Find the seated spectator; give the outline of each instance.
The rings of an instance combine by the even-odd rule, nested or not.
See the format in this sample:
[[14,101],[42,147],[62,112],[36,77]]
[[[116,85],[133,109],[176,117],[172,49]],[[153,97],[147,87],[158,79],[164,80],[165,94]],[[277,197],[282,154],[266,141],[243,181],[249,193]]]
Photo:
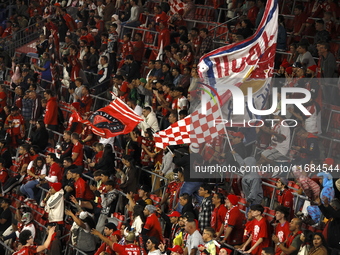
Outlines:
[[33,134],[31,138],[30,143],[32,145],[36,145],[39,147],[39,151],[42,152],[44,151],[48,144],[48,139],[49,137],[48,132],[43,121],[44,120],[38,120],[36,123],[36,129]]
[[308,255],[311,255],[316,253],[316,252],[321,255],[327,255],[328,253],[327,249],[328,249],[325,238],[324,237],[322,233],[314,233],[313,238],[313,245],[309,251]]
[[[111,222],[110,222],[106,224],[104,228],[104,234],[107,238],[115,243],[117,243],[121,236],[120,232],[117,228],[115,224]],[[109,245],[104,242],[103,241],[100,247],[99,247],[94,255],[99,255],[103,252],[109,253],[109,254],[113,252]]]
[[[254,25],[252,23],[249,19],[243,19],[245,20],[241,21],[241,29],[240,27],[237,31],[237,34],[242,35],[244,39],[245,39],[253,35],[253,29]],[[251,0],[251,2],[255,2],[253,1]]]
[[313,57],[309,51],[308,50],[308,46],[309,45],[300,43],[297,49],[297,50],[299,54],[298,58],[297,58],[296,62],[300,62],[304,68],[307,68],[311,66],[316,65],[316,64]]
[[2,211],[0,215],[0,235],[2,236],[5,231],[12,225],[12,213],[10,209],[10,205],[11,203],[10,199],[6,198],[3,198],[0,204]]

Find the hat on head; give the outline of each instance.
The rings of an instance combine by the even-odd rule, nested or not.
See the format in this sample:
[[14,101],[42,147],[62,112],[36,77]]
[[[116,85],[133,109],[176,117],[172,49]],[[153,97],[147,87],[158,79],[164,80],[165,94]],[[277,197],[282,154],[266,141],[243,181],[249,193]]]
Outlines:
[[244,139],[244,134],[241,132],[233,132],[231,135],[234,137],[238,137],[242,139]]
[[145,83],[147,83],[147,80],[144,78],[140,78],[140,82]]
[[280,182],[286,186],[288,185],[288,179],[283,177],[282,177],[278,180],[280,180]]
[[291,67],[287,67],[285,71],[287,72],[287,74],[291,75],[293,71],[293,67],[289,66]]
[[116,20],[119,20],[119,16],[117,14],[114,14],[110,17],[112,17]]
[[313,65],[311,66],[310,66],[306,69],[308,69],[315,73],[317,69],[317,65]]
[[134,232],[130,232],[126,235],[125,240],[129,242],[134,242],[135,240],[135,236]]
[[98,29],[92,29],[91,32],[96,33],[98,32]]
[[199,153],[199,145],[197,143],[193,143],[191,144],[190,145],[190,150],[194,153]]
[[118,239],[121,239],[121,231],[119,230],[117,230],[113,232],[112,235],[114,235],[118,236]]
[[237,204],[239,200],[239,199],[236,195],[232,194],[231,194],[227,196],[227,198],[230,202],[231,204],[236,205],[237,205]]
[[62,184],[59,182],[55,182],[57,183],[49,183],[50,187],[52,188],[57,192],[61,190],[62,188]]
[[328,165],[332,165],[333,167],[334,163],[334,159],[330,158],[325,158],[323,163]]
[[105,227],[107,227],[109,229],[113,229],[115,232],[117,230],[117,226],[112,222],[110,222],[106,224]]
[[173,248],[169,248],[167,249],[173,252],[180,253],[178,254],[183,254],[183,250],[179,245],[175,245]]
[[152,205],[146,205],[145,208],[147,210],[151,213],[154,213],[156,211],[156,207]]
[[74,168],[68,170],[72,173],[81,174],[82,172],[82,170],[78,167]]
[[79,110],[80,108],[80,103],[79,102],[75,102],[71,104],[76,110]]
[[299,62],[294,62],[292,66],[292,67],[297,68],[301,68],[302,66],[303,65]]
[[191,212],[185,212],[183,216],[185,218],[189,221],[193,221],[195,219],[195,215]]
[[284,59],[281,64],[280,66],[284,67],[285,68],[289,67],[291,65],[286,61],[288,60]]
[[167,216],[170,217],[180,217],[181,215],[179,212],[175,211],[172,212],[172,213]]

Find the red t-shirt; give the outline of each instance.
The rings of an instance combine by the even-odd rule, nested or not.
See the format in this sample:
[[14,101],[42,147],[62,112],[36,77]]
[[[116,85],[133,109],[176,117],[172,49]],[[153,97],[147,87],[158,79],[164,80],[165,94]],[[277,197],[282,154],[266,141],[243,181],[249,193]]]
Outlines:
[[245,224],[245,226],[243,238],[243,242],[246,242],[249,238],[249,237],[252,233],[254,226],[254,220],[249,220],[251,221],[247,221]]
[[48,177],[57,176],[57,182],[61,181],[62,177],[62,174],[61,169],[58,163],[54,162],[50,167],[50,168],[49,172]]
[[279,193],[277,199],[279,204],[280,204],[288,208],[290,208],[290,216],[293,216],[293,200],[294,196],[291,191],[290,189],[285,189]]
[[147,217],[144,228],[150,231],[147,232],[147,236],[153,236],[158,238],[158,240],[163,241],[162,231],[160,223],[157,216],[153,213]]
[[[279,238],[279,242],[284,242],[287,238],[290,232],[289,229],[289,223],[287,220],[283,225],[280,223],[278,223],[278,225],[276,227],[275,235]],[[275,255],[280,255],[282,251],[278,246],[276,246]]]
[[129,55],[133,55],[133,46],[131,42],[129,40],[128,42],[124,42],[124,45],[123,43],[121,51],[122,57],[122,59],[125,60],[126,56]]
[[72,151],[72,157],[74,153],[78,153],[78,155],[76,159],[74,160],[73,164],[77,165],[78,166],[83,166],[83,145],[81,143],[77,142],[78,143],[74,144]]
[[220,229],[222,224],[223,224],[227,211],[228,211],[226,207],[222,204],[212,210],[211,219],[211,227],[216,231],[214,232],[219,232]]
[[134,57],[136,61],[138,61],[142,62],[143,60],[144,53],[145,47],[144,42],[142,41],[135,41],[137,42],[133,42],[133,46],[137,48],[138,50],[137,49],[134,53]]
[[24,246],[18,251],[12,254],[15,255],[32,255],[37,254],[37,247],[36,245],[33,245],[29,246]]
[[259,238],[263,238],[263,241],[253,250],[251,254],[256,255],[260,255],[262,250],[262,248],[267,247],[270,245],[269,233],[268,228],[268,224],[265,218],[263,217],[262,216],[261,220],[254,219],[254,227],[252,233],[252,237],[251,246],[252,248],[259,239]]
[[87,184],[82,178],[78,178],[78,180],[74,182],[75,192],[75,197],[78,198],[86,200],[92,200],[94,199],[94,195]]
[[122,99],[125,103],[127,98],[128,98],[129,90],[129,86],[128,88],[129,83],[126,81],[125,81],[121,84],[120,89],[120,91],[124,92],[124,95],[119,98]]
[[140,248],[136,245],[132,244],[122,245],[115,243],[112,246],[112,250],[113,250],[121,255],[140,255]]
[[244,215],[239,209],[237,205],[231,208],[231,209],[227,211],[225,218],[224,225],[225,228],[230,227],[234,228],[233,229],[227,240],[227,243],[231,245],[236,245],[241,244],[243,240],[244,228],[244,223],[243,225],[244,219]]
[[0,100],[1,98],[0,105],[0,109],[3,109],[7,104],[6,102],[7,96],[5,92],[0,92]]
[[0,181],[3,185],[7,179],[8,175],[7,170],[4,168],[0,170]]
[[22,115],[19,114],[15,116],[11,115],[9,115],[6,119],[5,124],[8,125],[10,121],[11,123],[12,121],[12,128],[7,130],[7,133],[10,129],[11,133],[12,131],[11,135],[22,136],[23,138],[24,132],[24,123],[25,123],[23,118]]

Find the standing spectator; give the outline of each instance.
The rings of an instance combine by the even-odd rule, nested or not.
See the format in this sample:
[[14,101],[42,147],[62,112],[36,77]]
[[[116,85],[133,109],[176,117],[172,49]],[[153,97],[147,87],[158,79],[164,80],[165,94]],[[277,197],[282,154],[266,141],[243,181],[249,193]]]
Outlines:
[[308,16],[307,15],[307,14],[303,12],[303,8],[304,9],[302,5],[296,5],[294,9],[294,18],[293,25],[294,23],[294,28],[291,34],[289,39],[288,44],[290,44],[292,39],[293,39],[293,42],[298,41],[300,41],[302,32],[304,31],[306,24],[305,25]]
[[[158,44],[158,50],[163,49],[167,46],[170,45],[170,32],[168,28],[167,27],[166,22],[161,22],[159,25],[159,29]],[[162,46],[163,48],[161,48]]]
[[199,35],[202,39],[201,44],[199,50],[197,55],[196,53],[196,63],[198,63],[200,58],[201,57],[205,54],[209,52],[213,49],[213,39],[209,34],[209,32],[207,28],[201,28],[200,31]]
[[223,242],[225,242],[232,245],[238,245],[242,244],[243,238],[244,229],[243,224],[244,218],[243,213],[239,210],[238,205],[238,197],[235,195],[231,194],[227,196],[226,202],[226,206],[228,210],[225,217],[224,222],[224,224],[222,224],[218,234],[221,235],[223,232],[224,234]]
[[135,40],[136,41],[132,42],[133,46],[134,56],[135,61],[141,66],[142,62],[143,62],[145,47],[144,43],[142,39],[142,34],[140,33],[136,33],[135,36]]
[[214,206],[214,210],[212,211],[211,220],[211,226],[215,231],[217,239],[220,237],[223,232],[223,228],[220,227],[223,225],[226,214],[228,210],[225,206],[225,201],[224,197],[222,193],[214,193],[212,197],[212,203]]
[[157,132],[159,131],[159,127],[156,115],[152,110],[150,106],[146,106],[143,108],[142,115],[143,113],[142,119],[143,117],[143,122],[140,123],[141,128],[143,131],[142,136],[146,132],[148,128],[152,128],[152,132]]
[[[117,228],[115,224],[111,222],[110,222],[106,224],[104,228],[104,234],[109,240],[115,242],[113,243],[117,243],[118,239],[120,239],[120,235],[121,235],[119,230],[117,230]],[[109,245],[104,242],[103,242],[94,255],[100,255],[104,252],[109,253],[107,254],[112,254],[113,252]],[[99,230],[98,232],[100,233]]]
[[52,223],[63,224],[64,210],[64,190],[62,189],[62,185],[60,182],[50,183],[50,189],[45,198],[40,205],[44,205],[44,209],[48,214],[48,219],[49,223]]
[[80,142],[80,138],[78,133],[72,133],[71,138],[71,142],[73,143],[72,154],[72,158],[73,164],[77,165],[78,166],[83,166],[83,156],[84,158],[83,146]]
[[204,242],[202,237],[196,227],[196,222],[192,220],[191,221],[187,221],[185,225],[185,230],[188,234],[188,235],[183,255],[199,255],[200,253],[200,251],[198,249],[199,245],[204,245]]
[[258,0],[257,2],[257,6],[259,11],[258,11],[255,23],[255,27],[257,28],[259,26],[263,16],[265,10],[266,0]]
[[[282,243],[286,240],[290,232],[289,222],[287,220],[289,215],[288,210],[288,208],[282,205],[280,205],[275,208],[275,219],[277,222],[277,223],[274,234],[278,239],[279,242]],[[275,255],[279,255],[283,252],[282,251],[279,246],[276,245],[275,248]]]
[[209,227],[205,227],[207,228],[204,228],[202,238],[203,236],[203,240],[205,243],[203,247],[203,245],[199,245],[198,248],[201,253],[205,254],[216,255],[216,246],[214,240],[214,236],[215,232],[213,228]]
[[[130,16],[128,20],[127,21],[122,23],[122,27],[126,26],[131,27],[136,27],[140,24],[139,23],[140,7],[137,4],[137,0],[130,0],[131,7]],[[123,32],[124,34],[124,31]]]
[[0,205],[2,210],[1,214],[0,215],[0,235],[4,235],[2,234],[11,226],[12,222],[12,213],[10,209],[10,205],[11,203],[9,199],[7,198],[2,198]]
[[146,248],[148,251],[148,255],[161,255],[161,253],[159,249],[158,248],[158,247],[160,243],[158,238],[153,236],[150,236],[147,240],[146,244]]
[[115,3],[111,0],[106,0],[106,5],[103,9],[103,20],[105,24],[106,30],[109,30],[109,27],[112,22],[111,23],[111,18],[115,13]]
[[20,145],[22,140],[25,136],[25,124],[24,120],[22,116],[19,112],[19,108],[16,106],[12,106],[11,109],[10,114],[6,119],[4,125],[4,129],[5,127],[7,133],[10,137],[11,141],[11,145],[15,148],[19,145]]
[[251,22],[253,26],[255,26],[257,17],[258,15],[259,9],[256,4],[256,1],[254,0],[247,0],[247,7],[249,8],[247,12],[247,20],[248,18]]
[[33,103],[32,106],[32,110],[31,119],[30,123],[33,124],[41,117],[42,111],[41,100],[41,96],[34,90],[30,90],[29,92],[29,96]]
[[[268,224],[266,220],[262,215],[264,211],[264,209],[262,205],[256,204],[250,207],[253,217],[255,218],[252,232],[249,238],[246,243],[245,243],[241,249],[241,251],[245,251],[245,252],[246,253],[250,253],[254,255],[258,255],[262,249],[262,248],[267,247],[269,246],[270,242],[270,234],[268,231]],[[250,242],[251,243],[251,247],[250,249],[246,251],[245,250],[247,246]]]
[[162,230],[159,220],[155,213],[156,211],[156,207],[152,205],[146,205],[143,212],[146,218],[145,224],[143,228],[142,234],[145,235],[147,235],[149,237],[156,237],[158,240],[163,241]]
[[200,208],[198,216],[199,227],[200,229],[204,229],[209,226],[210,226],[211,217],[213,208],[212,202],[212,198],[211,194],[212,190],[210,186],[207,184],[202,184],[198,191],[199,196],[203,197],[203,199],[200,205]]
[[61,169],[59,165],[56,161],[57,161],[57,158],[55,154],[53,153],[49,153],[46,158],[46,163],[50,166],[49,168],[48,175],[44,174],[41,174],[39,178],[44,179],[50,183],[55,183],[60,182],[62,178],[62,174]]
[[276,184],[277,190],[278,188],[277,200],[279,204],[287,208],[290,208],[290,215],[293,216],[294,214],[294,208],[293,199],[294,197],[291,191],[288,186],[288,181],[286,178],[282,177],[281,177],[277,180]]
[[[51,131],[57,131],[58,125],[58,104],[57,99],[54,95],[52,91],[48,89],[44,93],[44,97],[47,101],[45,113],[44,122],[46,127]],[[49,141],[53,146],[54,144],[54,138],[53,140],[54,134],[51,132],[49,132]]]
[[76,30],[77,26],[74,20],[71,16],[72,15],[68,14],[66,8],[62,8],[60,14],[61,12],[62,18],[66,24],[67,27],[70,32],[74,32]]
[[29,96],[29,92],[31,91],[27,91],[26,90],[25,95],[22,100],[22,115],[25,121],[25,126],[29,127],[30,120],[32,119],[32,115],[33,103],[32,99]]
[[135,167],[133,163],[133,159],[130,155],[127,155],[123,156],[122,162],[124,165],[123,172],[120,168],[116,168],[117,173],[121,178],[121,183],[120,187],[123,191],[125,193],[136,192],[137,188],[137,180],[136,176],[137,172]]
[[50,68],[51,62],[49,53],[45,52],[44,52],[42,56],[42,64],[43,65],[39,66],[36,64],[34,64],[34,67],[39,71],[41,71],[41,79],[42,79],[41,83],[41,87],[42,87],[45,89],[51,86],[52,78],[52,73]]

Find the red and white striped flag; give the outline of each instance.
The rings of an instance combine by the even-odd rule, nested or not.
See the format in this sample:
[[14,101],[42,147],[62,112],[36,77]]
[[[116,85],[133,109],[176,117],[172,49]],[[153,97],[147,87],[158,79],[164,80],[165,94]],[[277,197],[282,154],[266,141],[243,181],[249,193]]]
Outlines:
[[78,121],[87,125],[91,126],[92,130],[94,134],[104,138],[108,138],[124,134],[130,133],[143,119],[139,116],[119,98],[116,98],[107,106],[100,109],[95,112],[86,120],[82,119],[82,117],[77,112]]

